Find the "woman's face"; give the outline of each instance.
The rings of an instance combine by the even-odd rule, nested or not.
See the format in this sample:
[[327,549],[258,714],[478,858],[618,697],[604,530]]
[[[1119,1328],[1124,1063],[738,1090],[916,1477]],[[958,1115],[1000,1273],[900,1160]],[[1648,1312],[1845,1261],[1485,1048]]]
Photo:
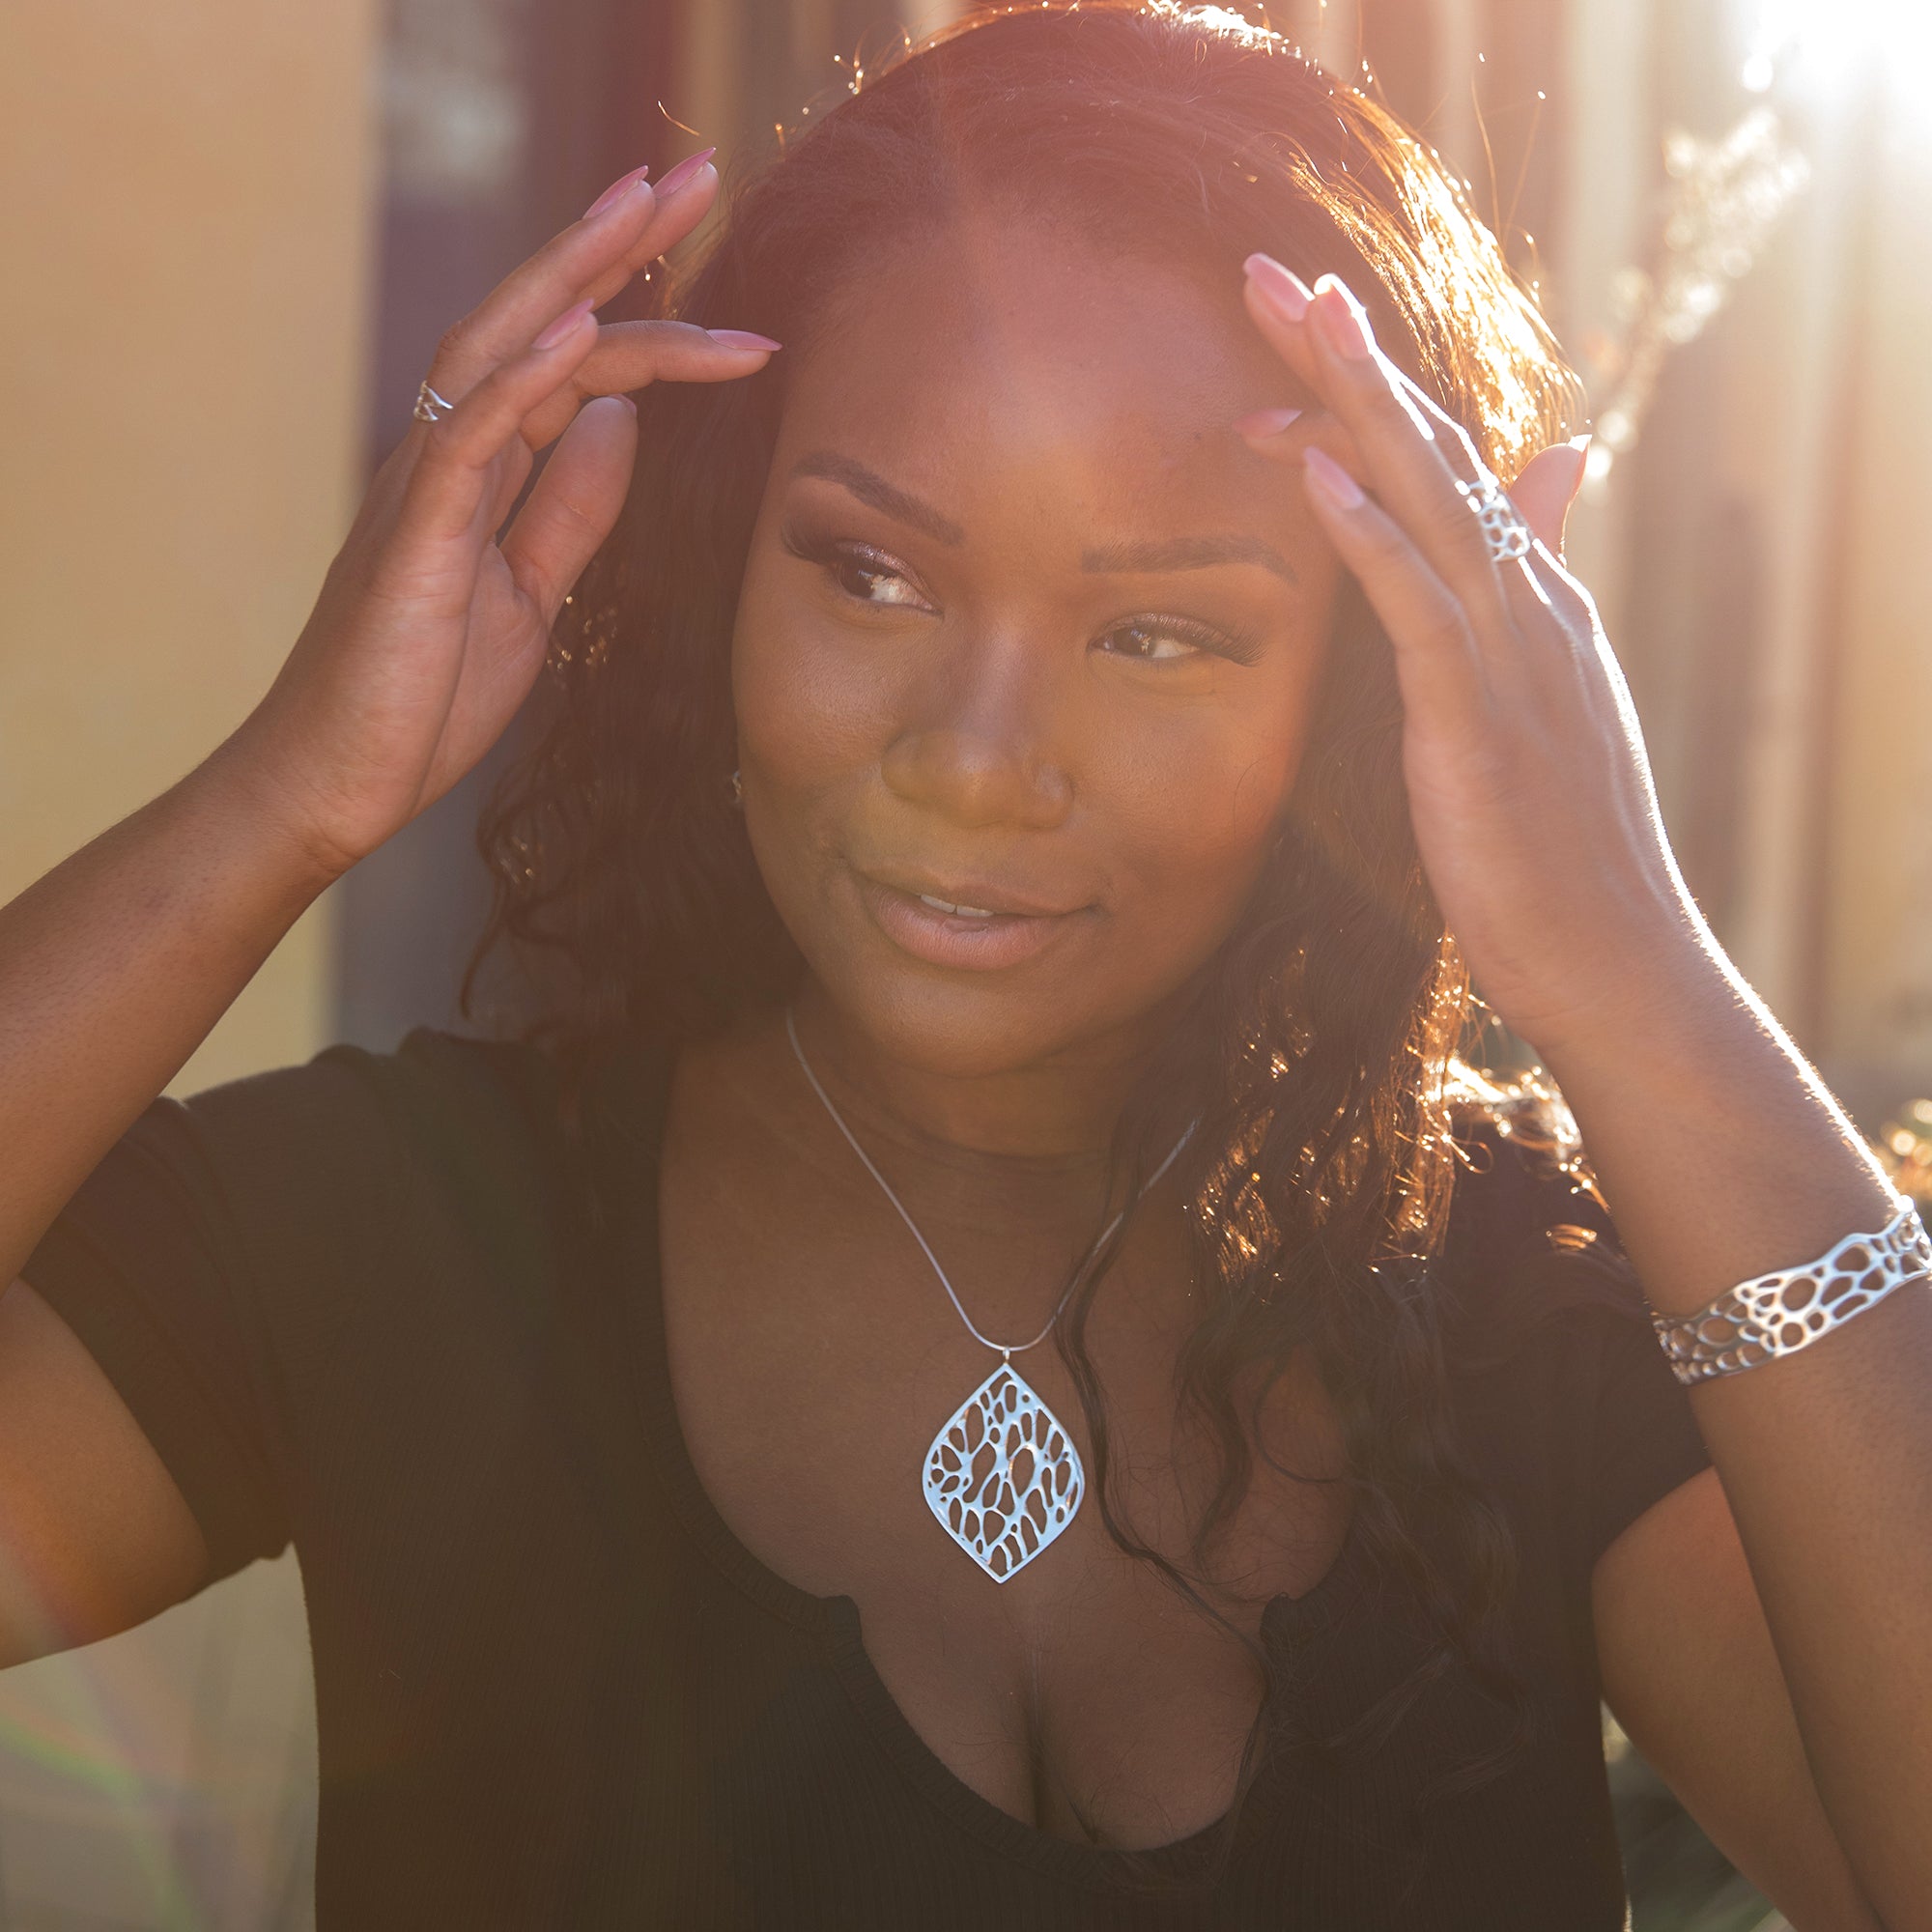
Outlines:
[[1270,853],[1304,746],[1341,566],[1302,499],[1298,468],[1254,455],[1230,425],[1267,405],[1306,408],[1292,435],[1336,431],[1244,317],[1237,276],[1103,258],[1053,232],[959,227],[882,259],[795,366],[746,569],[732,656],[747,825],[767,888],[813,974],[844,1017],[886,1054],[935,1072],[994,1073],[1135,1040],[1229,932]]

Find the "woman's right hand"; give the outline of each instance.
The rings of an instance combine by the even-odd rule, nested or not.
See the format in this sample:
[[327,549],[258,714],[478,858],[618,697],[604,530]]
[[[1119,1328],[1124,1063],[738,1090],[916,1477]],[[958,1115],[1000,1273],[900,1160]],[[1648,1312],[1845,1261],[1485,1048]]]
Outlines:
[[[323,877],[344,871],[448,790],[494,744],[535,681],[561,601],[613,526],[626,494],[636,446],[636,411],[626,395],[655,380],[722,381],[755,373],[777,346],[766,338],[664,321],[597,326],[592,310],[696,227],[717,194],[718,177],[703,156],[671,170],[654,192],[639,174],[621,179],[588,213],[512,273],[442,339],[427,381],[455,406],[434,424],[415,421],[376,475],[296,646],[262,703],[222,750]],[[500,542],[496,534],[542,448],[562,435],[543,474]]]

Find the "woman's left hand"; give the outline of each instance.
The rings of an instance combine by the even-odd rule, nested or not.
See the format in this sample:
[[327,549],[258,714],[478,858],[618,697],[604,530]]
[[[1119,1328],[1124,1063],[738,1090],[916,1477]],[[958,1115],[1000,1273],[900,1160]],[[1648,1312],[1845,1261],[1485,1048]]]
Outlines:
[[1250,257],[1244,298],[1257,327],[1329,412],[1278,431],[1267,411],[1237,425],[1257,452],[1304,462],[1304,490],[1319,521],[1363,586],[1394,645],[1405,709],[1404,764],[1415,835],[1428,880],[1484,997],[1502,1020],[1548,1059],[1569,1039],[1633,1025],[1696,963],[1708,968],[1707,935],[1667,846],[1633,700],[1590,595],[1561,562],[1564,517],[1581,480],[1583,449],[1574,443],[1543,451],[1514,481],[1510,497],[1537,539],[1522,557],[1496,561],[1459,483],[1489,473],[1467,433],[1376,347],[1366,312],[1337,277],[1322,275],[1312,292],[1271,257]]
[[[1670,857],[1628,690],[1589,596],[1560,562],[1562,520],[1577,477],[1574,451],[1544,452],[1514,481],[1513,501],[1540,538],[1522,556],[1494,561],[1456,482],[1484,474],[1468,437],[1351,327],[1359,313],[1325,276],[1311,298],[1276,265],[1254,260],[1245,296],[1255,321],[1324,408],[1274,440],[1284,457],[1305,450],[1307,498],[1392,637],[1403,696],[1405,764],[1421,860],[1486,1000],[1542,1056],[1570,1104],[1628,1256],[1653,1308],[1687,1316],[1727,1289],[1891,1219],[1897,1200],[1849,1120],[1710,936]],[[1746,1768],[1711,1671],[1686,1667],[1678,1634],[1723,1629],[1726,1664],[1754,1641],[1789,1692],[1778,1816],[1814,1832],[1821,1813],[1869,1914],[1835,1921],[1932,1928],[1932,1857],[1922,1823],[1932,1810],[1932,1299],[1906,1290],[1813,1349],[1699,1385],[1691,1397],[1742,1549],[1724,1571],[1721,1518],[1672,1533],[1612,1544],[1596,1605],[1611,1693],[1649,1746],[1693,1777],[1760,1776],[1763,1756]],[[1763,1804],[1736,1829],[1741,1847],[1763,1826]],[[1250,418],[1242,433],[1266,450],[1266,423]],[[1706,1749],[1726,1723],[1727,1750]]]

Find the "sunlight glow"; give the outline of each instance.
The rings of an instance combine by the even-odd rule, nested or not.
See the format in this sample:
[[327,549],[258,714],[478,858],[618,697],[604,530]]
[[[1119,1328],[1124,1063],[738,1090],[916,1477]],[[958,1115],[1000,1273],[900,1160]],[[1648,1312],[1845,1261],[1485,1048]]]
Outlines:
[[1891,99],[1918,103],[1932,88],[1932,7],[1924,0],[1753,0],[1747,11],[1747,50],[1741,76],[1747,90],[1762,94],[1780,81],[1802,94],[1837,95],[1876,67]]

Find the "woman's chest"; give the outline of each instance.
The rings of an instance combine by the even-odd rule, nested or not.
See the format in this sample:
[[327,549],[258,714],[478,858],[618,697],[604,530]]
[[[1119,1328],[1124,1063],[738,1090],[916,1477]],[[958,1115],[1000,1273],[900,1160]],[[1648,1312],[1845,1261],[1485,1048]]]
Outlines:
[[[952,1776],[1011,1818],[1073,1840],[1145,1848],[1188,1836],[1228,1811],[1263,1687],[1248,1649],[1271,1597],[1303,1595],[1328,1573],[1346,1533],[1346,1497],[1331,1477],[1339,1464],[1332,1416],[1298,1363],[1263,1408],[1270,1459],[1257,1458],[1248,1496],[1208,1552],[1205,1578],[1189,1543],[1216,1471],[1198,1431],[1176,1430],[1177,1322],[1127,1280],[1114,1303],[1099,1294],[1086,1339],[1104,1402],[1106,1463],[1053,1337],[1011,1356],[1011,1366],[1049,1412],[1084,1470],[1085,1492],[1065,1527],[1001,1581],[968,1552],[927,1495],[935,1438],[1002,1359],[971,1335],[937,1284],[911,1271],[855,1283],[851,1255],[776,1254],[681,1215],[668,1189],[663,1231],[663,1322],[668,1393],[696,1478],[729,1532],[769,1572],[813,1596],[849,1596],[858,1608],[867,1657],[912,1732]],[[1227,1623],[1196,1609],[1154,1563],[1122,1550],[1103,1523],[1102,1477],[1121,1533],[1191,1577]],[[964,1451],[984,1467],[993,1445],[972,1438]]]

